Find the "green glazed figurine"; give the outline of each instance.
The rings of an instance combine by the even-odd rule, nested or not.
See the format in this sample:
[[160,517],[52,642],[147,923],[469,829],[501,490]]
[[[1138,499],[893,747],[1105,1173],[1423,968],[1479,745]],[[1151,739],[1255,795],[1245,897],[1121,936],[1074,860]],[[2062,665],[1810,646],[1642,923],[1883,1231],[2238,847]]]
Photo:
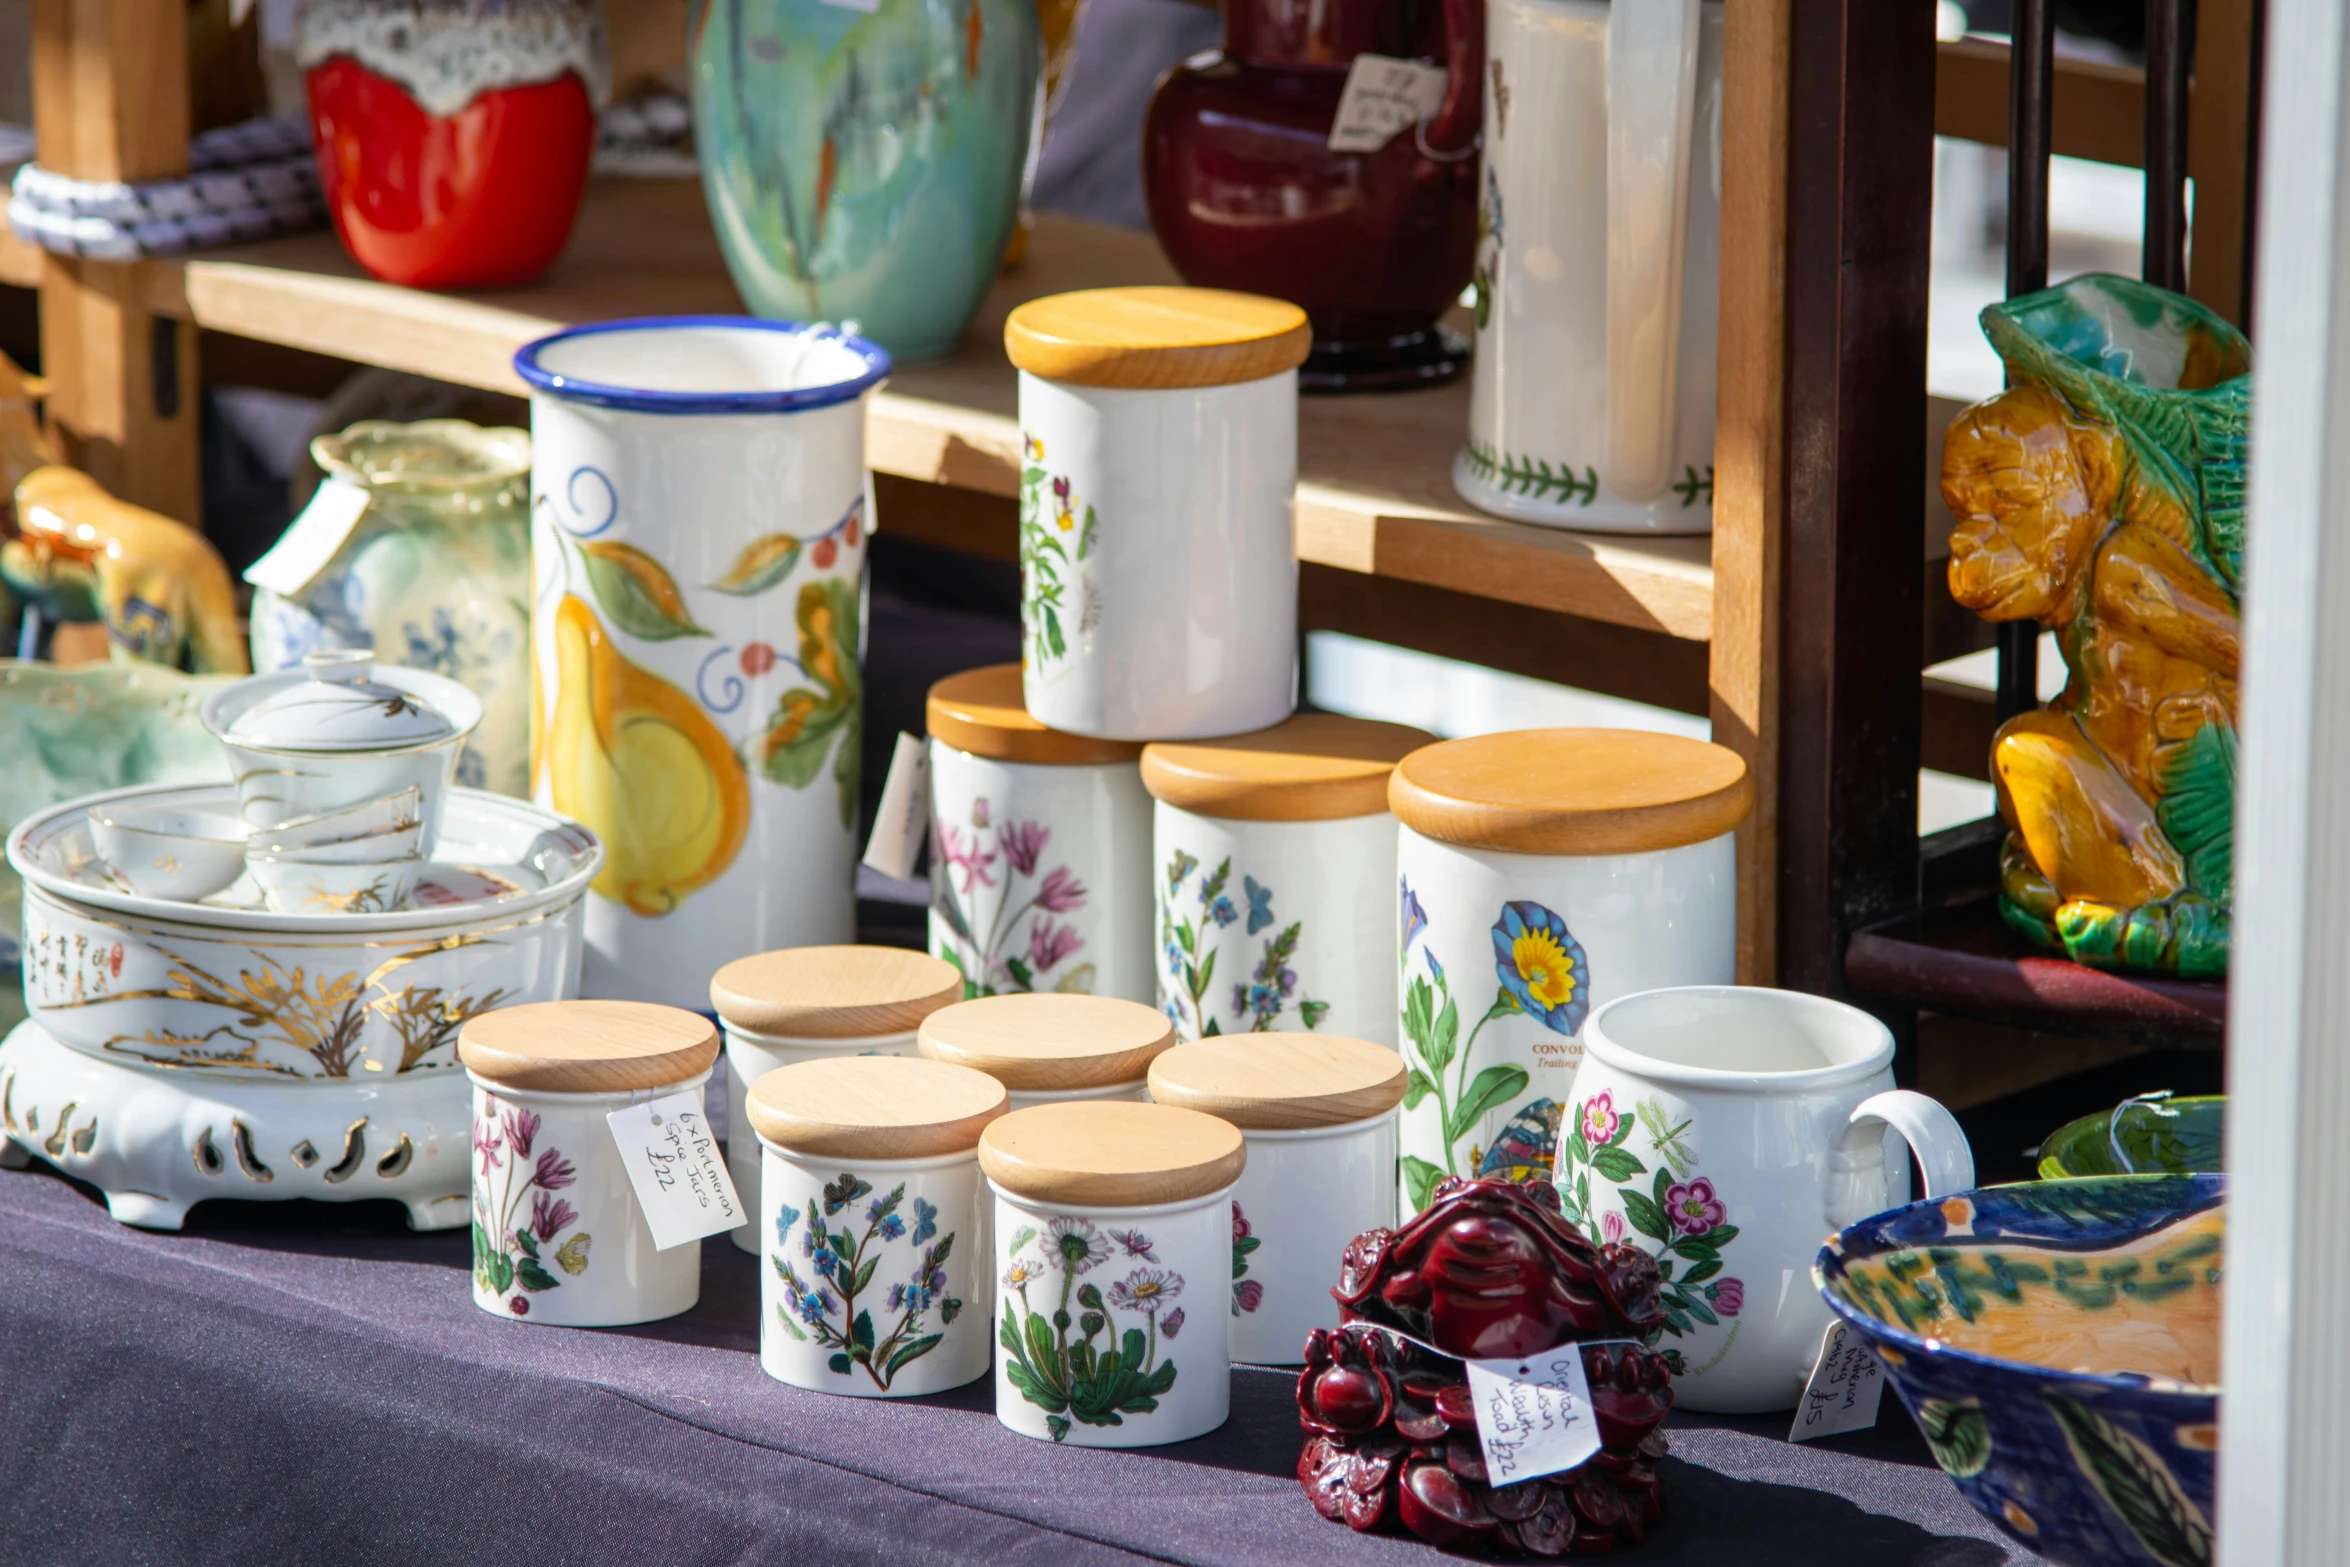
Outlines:
[[1962,413],[1945,438],[1941,492],[1956,519],[1948,578],[1956,600],[1992,621],[2031,620],[2054,630],[2070,678],[2052,703],[2007,721],[1994,738],[1992,769],[2000,813],[2010,829],[2001,861],[2000,907],[2010,927],[2087,965],[2206,979],[2227,972],[2250,355],[2244,335],[2193,300],[2132,280],[2094,274],[1986,309],[1981,321],[2010,372],[2009,390]]

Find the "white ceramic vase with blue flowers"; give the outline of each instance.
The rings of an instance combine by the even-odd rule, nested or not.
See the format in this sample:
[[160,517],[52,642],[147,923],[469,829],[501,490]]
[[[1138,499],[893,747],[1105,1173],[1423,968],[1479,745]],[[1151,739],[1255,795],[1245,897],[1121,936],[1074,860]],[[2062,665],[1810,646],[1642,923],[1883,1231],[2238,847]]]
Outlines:
[[1616,997],[1672,986],[1731,983],[1735,977],[1735,828],[1750,806],[1751,786],[1741,758],[1708,742],[1637,731],[1556,729],[1512,732],[1444,742],[1413,753],[1397,766],[1388,793],[1398,827],[1395,968],[1399,1045],[1409,1071],[1401,1133],[1401,1209],[1408,1216],[1426,1207],[1436,1183],[1446,1177],[1547,1180],[1583,1053],[1581,1034],[1591,1008]]

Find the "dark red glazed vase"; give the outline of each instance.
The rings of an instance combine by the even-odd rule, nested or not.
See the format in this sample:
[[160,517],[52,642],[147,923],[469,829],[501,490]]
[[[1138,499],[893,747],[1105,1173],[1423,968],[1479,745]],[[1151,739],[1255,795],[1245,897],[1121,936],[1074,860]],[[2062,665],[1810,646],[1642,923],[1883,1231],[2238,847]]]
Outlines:
[[[1316,341],[1300,375],[1303,389],[1325,391],[1408,388],[1449,380],[1466,368],[1469,345],[1436,323],[1469,282],[1474,262],[1483,33],[1483,0],[1224,0],[1224,47],[1180,64],[1160,83],[1145,123],[1144,176],[1152,225],[1177,270],[1191,284],[1249,291],[1291,300],[1308,311]],[[1432,118],[1370,153],[1331,152],[1326,143],[1353,60],[1365,52],[1443,65],[1450,73],[1442,106]]]

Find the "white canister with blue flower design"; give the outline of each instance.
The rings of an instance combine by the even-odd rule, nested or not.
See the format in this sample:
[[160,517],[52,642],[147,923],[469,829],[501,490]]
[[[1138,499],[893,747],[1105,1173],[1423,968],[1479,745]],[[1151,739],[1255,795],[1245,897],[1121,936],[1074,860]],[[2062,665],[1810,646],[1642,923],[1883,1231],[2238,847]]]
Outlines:
[[959,1387],[985,1374],[990,1360],[990,1204],[974,1154],[981,1130],[1007,1109],[1003,1087],[976,1071],[917,1058],[841,1057],[784,1066],[758,1079],[747,1109],[762,1150],[760,1363],[768,1375],[793,1386],[853,1397],[913,1397]]
[[1387,776],[1400,758],[1434,739],[1416,728],[1326,714],[1301,714],[1265,730],[1215,741],[1152,744],[1143,752],[1142,779],[1155,798],[1154,848],[1158,1001],[1184,1041],[1235,1033],[1302,1029],[1395,1044],[1392,939],[1386,911],[1394,874],[1394,830],[1386,806]]
[[1732,983],[1736,972],[1734,830],[1751,805],[1749,773],[1736,753],[1703,741],[1645,731],[1556,729],[1511,732],[1446,742],[1414,753],[1397,766],[1388,796],[1399,823],[1396,975],[1400,1047],[1410,1078],[1402,1121],[1401,1210],[1416,1214],[1443,1177],[1547,1179],[1582,1052],[1581,1030],[1591,1007],[1616,997],[1669,986]]
[[1248,1158],[1239,1130],[1218,1118],[1167,1105],[1095,1101],[1046,1105],[1015,1111],[992,1123],[981,1137],[980,1162],[995,1194],[994,1244],[997,1415],[1005,1426],[1024,1435],[1074,1446],[1143,1447],[1190,1440],[1219,1428],[1229,1414],[1232,1316],[1227,1302],[1232,1253],[1231,1194]]

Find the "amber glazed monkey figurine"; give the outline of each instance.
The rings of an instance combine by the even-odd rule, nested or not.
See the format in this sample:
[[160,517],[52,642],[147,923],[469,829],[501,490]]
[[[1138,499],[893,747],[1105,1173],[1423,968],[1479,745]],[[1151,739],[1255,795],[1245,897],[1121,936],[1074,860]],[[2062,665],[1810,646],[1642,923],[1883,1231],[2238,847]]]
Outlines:
[[2120,277],[2088,276],[1986,309],[1982,323],[2010,372],[2010,390],[1963,413],[1946,434],[1941,492],[1956,518],[1948,580],[1956,600],[1992,621],[2031,620],[2054,630],[2070,678],[2052,703],[2008,720],[1994,738],[1992,771],[2007,836],[2000,872],[2001,912],[2011,927],[2088,965],[2206,978],[2224,975],[2227,964],[2244,520],[2243,485],[2250,393],[2248,342],[2230,325],[2188,298]]

